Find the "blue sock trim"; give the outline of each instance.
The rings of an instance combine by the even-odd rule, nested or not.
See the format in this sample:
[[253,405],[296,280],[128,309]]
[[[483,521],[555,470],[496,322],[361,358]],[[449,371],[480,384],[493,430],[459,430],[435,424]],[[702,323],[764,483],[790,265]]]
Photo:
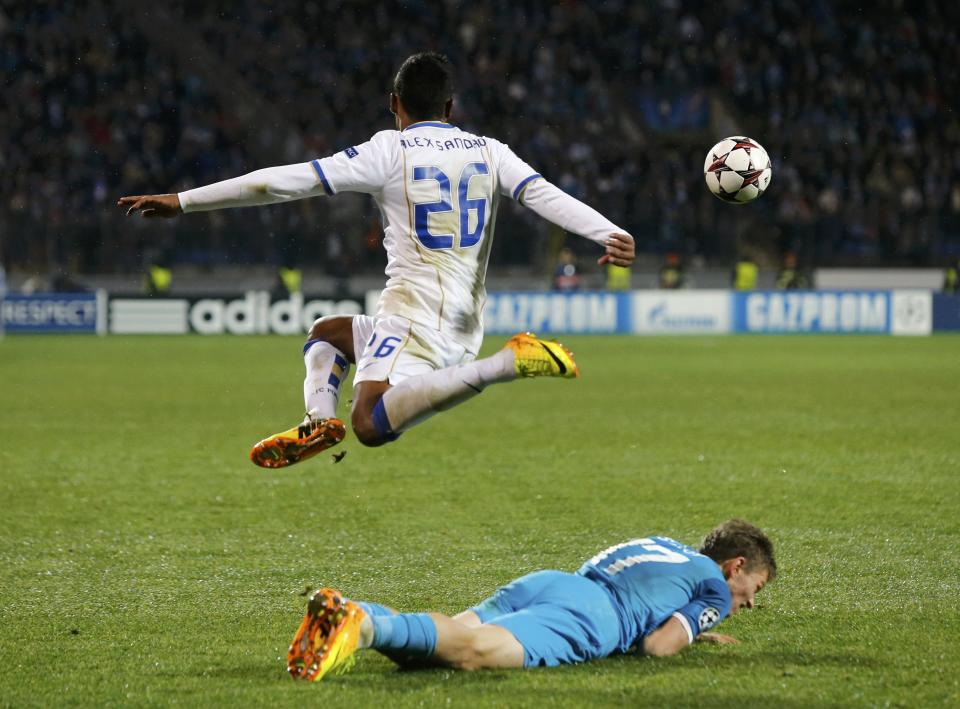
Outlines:
[[336,366],[340,367],[341,369],[345,369],[348,365],[347,360],[342,356],[336,353],[334,362]]
[[340,387],[341,381],[335,374],[331,373],[328,379],[328,384],[335,388]]
[[436,626],[433,620],[428,614],[402,614],[387,616],[371,616],[374,631],[372,647],[379,650],[397,651],[423,657],[432,656],[436,648],[437,636]]
[[395,611],[383,605],[366,601],[355,601],[361,607],[366,614],[372,618],[379,616],[391,616],[396,615]]
[[400,436],[393,431],[386,413],[382,397],[373,408],[372,419],[374,426],[379,436],[386,441],[395,441]]
[[310,348],[316,344],[325,341],[325,340],[317,338],[319,339],[311,339],[306,342],[303,347],[303,354],[305,355]]

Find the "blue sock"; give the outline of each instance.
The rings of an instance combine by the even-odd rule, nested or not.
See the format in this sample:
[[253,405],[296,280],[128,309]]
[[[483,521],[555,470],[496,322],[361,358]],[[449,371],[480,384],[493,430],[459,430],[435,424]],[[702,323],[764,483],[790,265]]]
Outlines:
[[437,637],[436,625],[427,613],[418,614],[402,614],[386,616],[380,615],[371,617],[374,629],[372,648],[389,651],[398,651],[408,654],[424,657],[432,656],[436,647]]
[[386,441],[395,441],[400,436],[393,431],[386,413],[382,397],[375,405],[372,412],[372,421],[377,432],[382,439]]
[[376,616],[392,616],[396,614],[393,610],[385,606],[376,603],[364,601],[355,601],[361,607],[366,614],[372,618]]

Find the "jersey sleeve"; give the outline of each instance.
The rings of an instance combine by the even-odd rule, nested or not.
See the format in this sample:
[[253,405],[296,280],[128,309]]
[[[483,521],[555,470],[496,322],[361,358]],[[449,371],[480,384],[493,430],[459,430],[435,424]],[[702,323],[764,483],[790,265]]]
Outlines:
[[184,213],[239,207],[267,205],[312,197],[323,193],[316,174],[308,162],[260,169],[245,175],[178,193],[181,208]]
[[709,578],[700,582],[695,589],[695,595],[689,603],[671,615],[680,621],[687,633],[689,642],[693,642],[694,638],[701,633],[711,629],[730,613],[732,602],[732,598],[728,587],[725,581],[715,578]]
[[497,176],[501,194],[518,201],[522,200],[522,196],[526,187],[535,180],[541,178],[540,174],[516,155],[508,145],[498,142],[494,142],[497,155]]
[[549,221],[568,231],[578,234],[599,244],[604,245],[608,237],[615,232],[626,233],[623,229],[614,224],[594,209],[563,191],[545,179],[540,179],[523,186],[523,205]]
[[371,194],[380,191],[386,183],[396,151],[396,131],[383,131],[374,135],[369,141],[346,149],[328,157],[313,160],[311,164],[326,194],[331,196],[339,192],[358,192]]

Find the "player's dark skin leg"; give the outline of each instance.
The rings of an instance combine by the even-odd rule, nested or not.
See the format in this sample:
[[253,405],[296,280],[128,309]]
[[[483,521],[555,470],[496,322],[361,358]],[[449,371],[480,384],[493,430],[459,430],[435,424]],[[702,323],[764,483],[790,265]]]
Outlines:
[[[367,381],[354,385],[351,423],[354,434],[362,444],[373,447],[380,446],[387,442],[380,437],[373,424],[372,415],[373,409],[390,386],[388,381]],[[352,365],[357,363],[353,339],[352,316],[332,316],[318,319],[311,328],[308,335],[308,340],[321,340],[329,343],[345,354]]]

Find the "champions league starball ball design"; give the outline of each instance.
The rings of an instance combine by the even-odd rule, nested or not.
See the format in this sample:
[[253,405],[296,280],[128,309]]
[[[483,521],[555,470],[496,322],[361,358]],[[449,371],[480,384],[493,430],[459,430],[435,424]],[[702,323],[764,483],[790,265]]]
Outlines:
[[768,188],[772,175],[771,161],[766,151],[755,141],[747,137],[733,136],[718,142],[707,154],[704,165],[704,175],[707,186],[714,195],[726,202],[737,204],[745,204],[758,198]]

